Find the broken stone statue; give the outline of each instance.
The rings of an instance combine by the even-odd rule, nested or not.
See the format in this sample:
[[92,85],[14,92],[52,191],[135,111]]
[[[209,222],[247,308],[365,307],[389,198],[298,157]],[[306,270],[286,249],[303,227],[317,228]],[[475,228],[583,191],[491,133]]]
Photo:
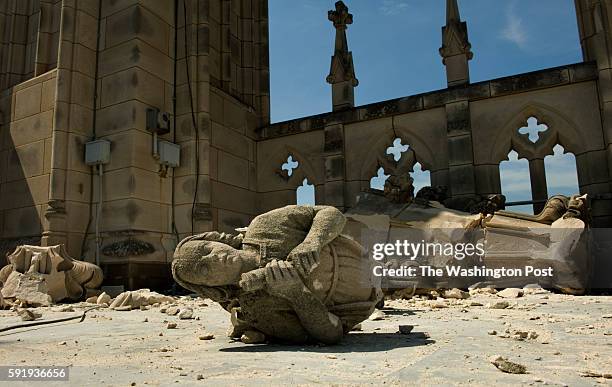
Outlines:
[[102,270],[92,263],[75,260],[68,255],[63,245],[44,247],[24,245],[18,247],[8,258],[9,264],[0,270],[0,281],[4,284],[1,293],[5,299],[12,299],[33,306],[46,306],[66,299],[76,301],[84,298],[89,290],[97,289],[101,285],[103,278]]
[[385,279],[382,287],[386,289],[413,289],[466,288],[474,283],[484,281],[498,287],[521,287],[531,283],[573,294],[583,293],[588,286],[591,262],[589,252],[589,209],[586,195],[575,195],[570,197],[559,195],[551,197],[539,214],[529,215],[503,210],[504,198],[499,195],[493,195],[472,208],[479,208],[474,214],[449,208],[439,202],[446,197],[445,189],[429,187],[420,191],[417,197],[400,202],[393,200],[384,192],[363,192],[358,196],[357,203],[344,214],[348,220],[344,233],[360,239],[367,246],[366,239],[390,243],[400,240],[422,243],[449,243],[455,245],[469,243],[482,243],[484,254],[479,256],[473,254],[461,259],[441,253],[424,254],[409,262],[391,256],[383,263],[392,268],[408,265],[420,266],[427,265],[438,268],[460,265],[465,268],[525,268],[529,266],[539,270],[553,268],[553,276],[535,276],[525,271],[520,275],[497,278],[486,274],[459,278],[447,276],[416,276],[408,278]]
[[369,262],[361,245],[351,238],[341,234],[346,221],[344,215],[334,207],[322,206],[299,206],[291,205],[259,215],[250,224],[243,235],[235,236],[223,233],[210,232],[186,238],[177,246],[172,264],[172,272],[175,280],[182,286],[219,303],[231,314],[232,327],[229,334],[233,338],[247,337],[249,343],[261,342],[263,338],[252,340],[257,331],[264,334],[267,339],[294,343],[315,342],[330,344],[336,343],[358,323],[368,318],[382,295],[380,289],[369,276],[372,271],[367,269]]

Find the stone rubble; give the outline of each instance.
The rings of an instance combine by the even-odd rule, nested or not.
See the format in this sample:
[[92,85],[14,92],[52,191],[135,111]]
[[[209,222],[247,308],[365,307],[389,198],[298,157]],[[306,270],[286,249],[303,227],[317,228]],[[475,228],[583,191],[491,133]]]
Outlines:
[[528,372],[525,366],[514,362],[510,361],[503,357],[498,355],[494,355],[488,360],[496,367],[501,371],[506,373],[517,374],[524,374]]

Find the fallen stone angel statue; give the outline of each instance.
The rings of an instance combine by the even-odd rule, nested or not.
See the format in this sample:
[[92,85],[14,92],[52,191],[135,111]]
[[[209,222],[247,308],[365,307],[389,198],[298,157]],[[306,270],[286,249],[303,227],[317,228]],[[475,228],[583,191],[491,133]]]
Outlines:
[[238,338],[247,333],[266,339],[295,343],[318,342],[328,344],[336,343],[357,324],[369,317],[382,294],[372,278],[363,278],[371,274],[368,257],[359,243],[341,233],[346,222],[344,215],[334,207],[322,206],[301,206],[291,205],[259,215],[250,224],[243,235],[236,236],[217,232],[209,232],[189,237],[181,241],[176,248],[172,269],[174,279],[182,286],[219,303],[231,314],[230,337]]

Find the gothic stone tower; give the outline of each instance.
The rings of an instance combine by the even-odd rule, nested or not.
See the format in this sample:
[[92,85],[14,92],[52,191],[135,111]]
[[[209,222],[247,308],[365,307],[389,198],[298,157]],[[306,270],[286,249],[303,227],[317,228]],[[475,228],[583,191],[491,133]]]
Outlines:
[[[269,123],[268,14],[266,0],[1,0],[0,5],[0,126],[1,139],[0,166],[0,236],[4,253],[20,243],[66,244],[71,256],[93,261],[96,249],[95,229],[99,230],[100,261],[109,284],[120,284],[130,288],[167,286],[171,283],[167,267],[177,240],[193,233],[242,226],[256,214],[255,129]],[[147,126],[147,109],[170,113],[170,131],[157,139],[180,145],[180,167],[165,169],[153,147],[154,136]],[[107,140],[110,145],[110,158],[102,170],[85,164],[85,144],[93,140]]]

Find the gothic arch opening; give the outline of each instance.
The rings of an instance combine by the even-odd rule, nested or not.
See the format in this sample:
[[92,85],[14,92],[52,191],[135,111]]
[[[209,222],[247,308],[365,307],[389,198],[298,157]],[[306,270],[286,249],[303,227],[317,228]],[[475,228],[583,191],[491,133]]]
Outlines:
[[305,178],[300,186],[296,190],[296,204],[301,205],[315,205],[315,190],[314,185],[310,184],[307,178]]
[[557,144],[553,149],[554,154],[545,157],[544,160],[547,185],[549,196],[560,194],[569,196],[580,192],[577,173],[576,158],[572,153],[566,152],[563,146]]
[[[532,197],[530,179],[529,162],[525,159],[519,159],[518,154],[515,150],[511,150],[508,155],[508,159],[501,162],[499,166],[500,172],[501,188],[502,192],[506,197],[506,202],[510,203],[514,202],[531,201]],[[523,204],[525,205],[508,206],[506,210],[533,214],[533,208],[531,204]]]

